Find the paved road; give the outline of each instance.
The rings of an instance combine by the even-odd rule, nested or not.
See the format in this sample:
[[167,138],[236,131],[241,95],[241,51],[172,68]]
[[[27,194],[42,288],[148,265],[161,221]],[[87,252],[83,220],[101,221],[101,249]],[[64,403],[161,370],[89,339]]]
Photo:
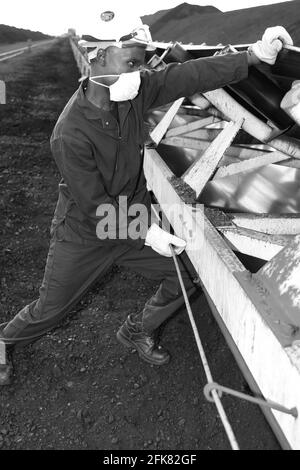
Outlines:
[[[26,40],[25,42],[21,42],[8,45],[0,46],[0,62],[4,61],[22,54],[28,51],[29,44]],[[30,47],[33,48],[45,45],[50,43],[54,41],[56,39],[51,39],[49,40],[35,41],[30,44]]]

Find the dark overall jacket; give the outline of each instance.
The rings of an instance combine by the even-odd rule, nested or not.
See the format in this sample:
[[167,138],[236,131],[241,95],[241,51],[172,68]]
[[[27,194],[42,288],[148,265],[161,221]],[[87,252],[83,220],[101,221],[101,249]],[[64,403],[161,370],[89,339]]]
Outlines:
[[[162,71],[147,71],[141,73],[141,85],[137,97],[133,100],[118,103],[119,123],[110,112],[104,111],[89,102],[85,96],[84,82],[70,99],[56,123],[50,142],[52,152],[62,177],[59,187],[59,197],[52,225],[52,230],[60,229],[60,235],[63,239],[83,244],[104,244],[127,243],[139,249],[143,247],[147,226],[139,239],[99,239],[95,231],[98,223],[97,208],[103,204],[112,204],[116,210],[118,223],[118,196],[126,196],[128,207],[136,203],[143,204],[150,210],[151,204],[143,170],[143,148],[145,137],[144,117],[149,109],[172,102],[180,97],[190,96],[197,92],[204,92],[222,87],[230,83],[237,82],[247,77],[248,71],[247,56],[245,52],[189,61],[182,64],[170,64]],[[126,224],[130,223],[131,217],[122,217],[122,223]]]

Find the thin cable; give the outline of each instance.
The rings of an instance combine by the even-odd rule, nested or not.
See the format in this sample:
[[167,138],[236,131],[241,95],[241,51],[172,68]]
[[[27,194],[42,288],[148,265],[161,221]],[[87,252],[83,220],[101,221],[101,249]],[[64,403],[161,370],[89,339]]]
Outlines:
[[[178,277],[181,287],[185,303],[195,338],[208,383],[214,382],[212,376],[207,360],[201,340],[196,326],[191,308],[184,284],[182,278],[180,270],[174,249],[170,243],[170,247],[176,269]],[[211,394],[214,399],[215,404],[218,411],[226,433],[229,440],[231,446],[233,450],[239,450],[238,444],[232,429],[227,417],[219,396],[216,390],[211,390]]]
[[296,418],[298,417],[298,411],[296,407],[288,408],[281,405],[273,401],[251,396],[235,390],[223,386],[217,383],[212,382],[208,384],[204,387],[204,393],[206,397],[209,401],[213,401],[210,396],[211,390],[215,390],[229,394],[238,398],[243,399],[256,404],[278,410],[284,413],[291,415]]
[[283,49],[289,50],[291,51],[298,52],[299,54],[300,50],[300,47],[298,47],[291,45],[286,45],[288,44],[284,45],[283,44]]

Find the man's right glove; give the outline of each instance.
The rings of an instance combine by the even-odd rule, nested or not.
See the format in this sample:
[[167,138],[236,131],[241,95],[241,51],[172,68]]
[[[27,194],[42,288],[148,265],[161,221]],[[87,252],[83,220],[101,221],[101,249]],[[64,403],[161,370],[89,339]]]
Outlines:
[[291,37],[287,31],[281,26],[274,26],[266,29],[263,35],[262,40],[260,40],[250,46],[249,50],[252,50],[258,59],[271,65],[275,63],[277,56],[278,52],[282,49],[283,45],[293,45],[293,41]]
[[174,246],[174,250],[177,255],[181,253],[185,249],[186,245],[185,241],[167,232],[160,228],[157,224],[153,223],[149,229],[146,235],[145,241],[145,245],[149,246],[158,253],[163,256],[170,257],[172,256],[172,253],[169,244],[172,244]]

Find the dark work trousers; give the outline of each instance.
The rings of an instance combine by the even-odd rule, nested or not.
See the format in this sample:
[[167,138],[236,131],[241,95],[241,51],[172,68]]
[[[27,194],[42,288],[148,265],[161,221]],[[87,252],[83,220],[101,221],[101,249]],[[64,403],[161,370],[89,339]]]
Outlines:
[[[76,304],[91,285],[95,281],[113,264],[130,268],[146,277],[162,282],[155,294],[145,305],[141,316],[144,330],[151,333],[183,304],[183,298],[173,259],[168,257],[161,256],[149,247],[145,245],[140,251],[123,243],[109,248],[101,246],[81,244],[59,239],[55,232],[51,239],[45,270],[44,277],[40,290],[40,297],[22,309],[9,323],[1,325],[0,339],[9,344],[24,345],[35,340],[57,325]],[[184,282],[189,296],[196,290],[193,280],[197,275],[186,254],[182,253],[178,259]]]

